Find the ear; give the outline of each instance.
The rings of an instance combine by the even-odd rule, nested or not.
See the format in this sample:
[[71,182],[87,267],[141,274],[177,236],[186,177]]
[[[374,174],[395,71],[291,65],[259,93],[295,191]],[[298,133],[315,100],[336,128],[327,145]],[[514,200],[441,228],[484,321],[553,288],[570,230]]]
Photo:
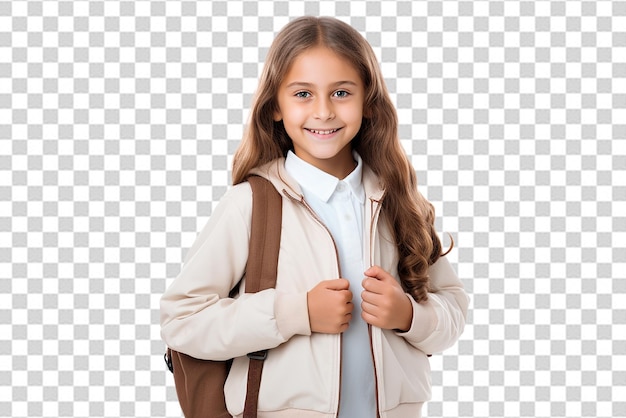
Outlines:
[[278,122],[282,120],[282,115],[280,111],[278,110],[274,112],[273,116],[273,120],[276,122]]

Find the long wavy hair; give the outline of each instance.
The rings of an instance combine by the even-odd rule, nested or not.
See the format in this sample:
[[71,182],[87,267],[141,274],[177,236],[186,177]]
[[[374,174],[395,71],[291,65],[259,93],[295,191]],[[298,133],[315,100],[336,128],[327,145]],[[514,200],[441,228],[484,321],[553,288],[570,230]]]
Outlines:
[[365,91],[363,121],[359,132],[352,141],[352,147],[379,178],[384,190],[381,214],[390,226],[399,255],[397,268],[403,289],[414,297],[417,302],[427,300],[430,287],[428,269],[442,255],[442,247],[434,227],[434,208],[418,191],[415,171],[399,140],[397,114],[389,96],[377,59],[370,45],[359,32],[346,23],[330,17],[312,17],[306,16],[291,21],[277,35],[268,52],[255,97],[251,109],[249,122],[233,162],[233,184],[244,182],[251,169],[286,155],[293,145],[284,128],[282,121],[274,121],[273,116],[278,109],[277,94],[279,87],[295,58],[304,51],[317,46],[324,46],[351,62],[362,77]]

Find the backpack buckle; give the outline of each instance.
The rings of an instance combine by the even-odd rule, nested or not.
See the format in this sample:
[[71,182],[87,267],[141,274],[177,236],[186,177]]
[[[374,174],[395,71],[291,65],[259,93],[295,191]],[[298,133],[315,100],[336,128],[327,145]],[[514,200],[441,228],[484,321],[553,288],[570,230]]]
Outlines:
[[[164,355],[164,359],[167,366],[170,372],[173,373],[173,365],[171,355],[170,351],[168,350]],[[170,355],[168,355],[169,353]]]
[[264,361],[267,357],[268,350],[266,348],[265,350],[261,350],[254,352],[249,353],[248,352],[247,357],[252,360]]

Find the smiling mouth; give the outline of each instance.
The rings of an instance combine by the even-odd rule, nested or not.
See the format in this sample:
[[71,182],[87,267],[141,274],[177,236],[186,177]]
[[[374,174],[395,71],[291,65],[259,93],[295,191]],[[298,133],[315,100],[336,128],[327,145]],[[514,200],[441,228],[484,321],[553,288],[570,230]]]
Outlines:
[[341,129],[341,128],[326,130],[318,130],[305,128],[306,130],[315,134],[322,135],[329,135]]

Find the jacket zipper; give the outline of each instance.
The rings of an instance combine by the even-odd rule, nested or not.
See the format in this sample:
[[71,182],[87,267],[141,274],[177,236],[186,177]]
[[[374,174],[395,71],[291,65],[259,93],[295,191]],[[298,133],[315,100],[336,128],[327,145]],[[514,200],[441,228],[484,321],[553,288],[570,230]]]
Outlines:
[[[335,251],[336,258],[339,277],[341,277],[341,267],[339,263],[339,255],[336,243],[333,237],[331,232],[325,224],[308,204],[302,195],[299,199],[293,196],[285,189],[283,189],[283,194],[293,201],[301,205],[309,212],[316,222],[320,224],[327,232],[333,244]],[[337,402],[336,417],[339,417],[339,412],[341,396],[342,368],[341,364],[342,362],[342,334],[340,334],[339,355],[339,390]]]
[[[382,203],[382,196],[381,199],[377,200],[370,198],[371,211],[370,232],[369,255],[369,262],[371,267],[374,263],[374,255],[373,257],[374,249],[374,242],[375,226],[377,223],[378,216],[382,206],[381,201]],[[379,204],[374,211],[374,203]]]
[[374,373],[375,386],[376,406],[376,417],[379,418],[380,416],[379,394],[378,383],[376,363],[374,353],[372,333],[372,326],[368,323],[368,331],[370,340],[370,344]]
[[[370,238],[369,247],[369,258],[370,266],[374,265],[374,241],[375,227],[382,205],[382,196],[381,199],[377,200],[370,198],[371,212],[370,231],[369,240]],[[376,407],[376,417],[379,418],[380,416],[379,391],[378,382],[378,376],[374,351],[372,326],[368,324],[368,329],[374,374],[375,385]],[[374,204],[377,203],[378,205],[374,211]]]

